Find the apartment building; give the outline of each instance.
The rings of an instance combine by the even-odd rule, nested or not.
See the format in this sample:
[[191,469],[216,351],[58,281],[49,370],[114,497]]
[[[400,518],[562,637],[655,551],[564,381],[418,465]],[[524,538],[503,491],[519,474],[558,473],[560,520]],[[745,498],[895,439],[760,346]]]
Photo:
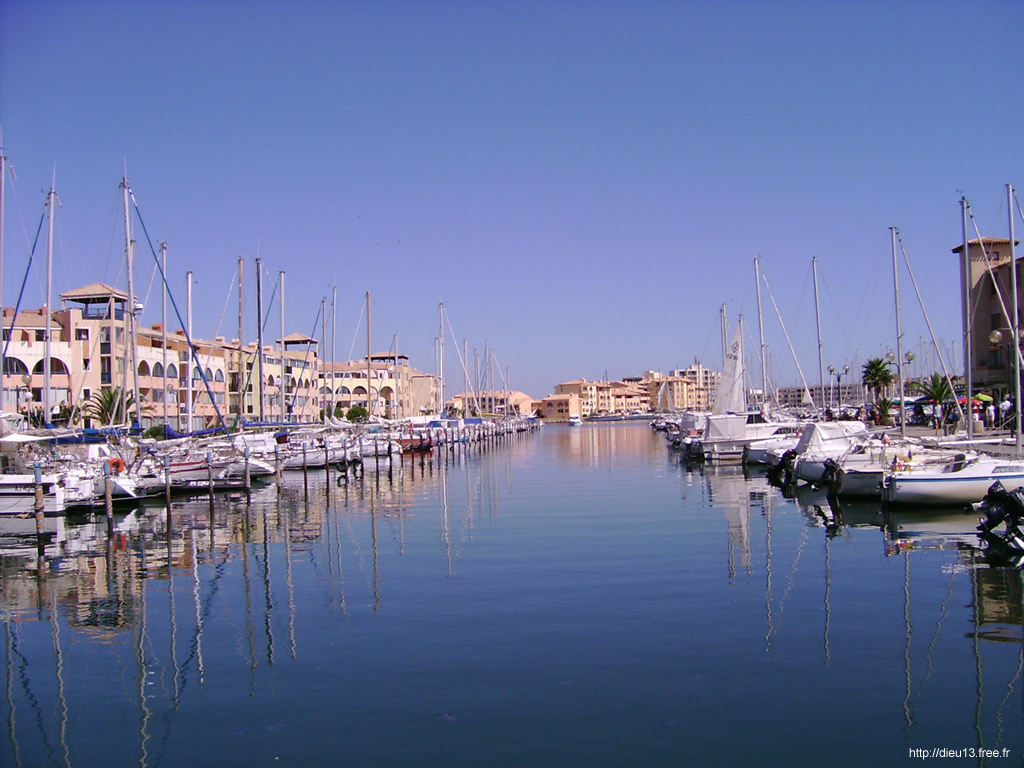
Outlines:
[[362,360],[322,365],[319,388],[331,411],[339,414],[356,405],[366,408],[371,415],[389,419],[407,418],[438,412],[438,386],[436,377],[411,368],[408,356],[380,352]]

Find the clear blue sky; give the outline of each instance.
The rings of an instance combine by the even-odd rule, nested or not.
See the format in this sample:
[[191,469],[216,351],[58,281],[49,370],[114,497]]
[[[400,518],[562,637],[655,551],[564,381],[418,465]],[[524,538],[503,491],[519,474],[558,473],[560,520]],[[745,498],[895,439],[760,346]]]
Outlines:
[[[720,366],[719,305],[746,316],[756,338],[754,257],[760,261],[809,381],[818,380],[810,259],[818,257],[825,364],[840,367],[895,347],[889,227],[898,225],[938,335],[955,345],[960,328],[957,260],[949,251],[961,241],[959,196],[966,194],[984,235],[1006,237],[1005,183],[1024,186],[1020,2],[136,2],[5,0],[0,6],[0,112],[4,149],[18,177],[8,190],[3,302],[13,304],[54,169],[58,194],[55,293],[98,280],[125,285],[118,185],[124,166],[152,238],[168,242],[171,289],[183,306],[186,269],[195,272],[195,334],[236,336],[237,308],[230,288],[238,256],[246,257],[247,339],[255,336],[253,258],[259,253],[272,277],[285,270],[287,332],[312,333],[320,299],[338,285],[338,358],[348,357],[365,290],[372,291],[374,351],[389,349],[394,335],[415,366],[432,371],[439,301],[445,303],[457,339],[494,349],[513,386],[539,397],[574,377],[615,378],[702,362]],[[789,385],[799,377],[766,292],[765,321],[776,380]],[[926,327],[905,273],[901,277],[906,345],[918,351]],[[136,294],[146,297],[153,263],[144,246],[137,249]],[[28,306],[42,304],[42,268],[29,279]],[[157,287],[147,300],[145,324],[160,321]],[[363,325],[354,354],[366,351]],[[278,335],[277,305],[269,327]]]

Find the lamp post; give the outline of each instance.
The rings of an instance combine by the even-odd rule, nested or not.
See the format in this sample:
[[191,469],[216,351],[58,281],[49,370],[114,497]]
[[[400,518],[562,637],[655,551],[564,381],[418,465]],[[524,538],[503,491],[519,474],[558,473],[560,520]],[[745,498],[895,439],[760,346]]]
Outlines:
[[164,399],[174,403],[174,413],[175,427],[176,431],[180,431],[181,427],[180,422],[180,404],[178,403],[177,388],[175,384],[169,383],[167,386],[167,391]]
[[[25,402],[25,412],[26,418],[31,425],[30,416],[30,408],[27,404],[32,401],[31,390],[31,377],[27,372],[21,376],[22,385],[23,384],[25,388],[24,398],[22,395],[20,385],[18,388],[18,399],[19,403]],[[20,414],[20,405],[18,405],[18,411]]]
[[993,329],[988,336],[988,340],[996,351],[1006,350],[1006,358],[1004,365],[1007,371],[1007,386],[1009,386],[1010,378],[1009,353],[1010,343],[1002,344],[1004,333],[999,329]]

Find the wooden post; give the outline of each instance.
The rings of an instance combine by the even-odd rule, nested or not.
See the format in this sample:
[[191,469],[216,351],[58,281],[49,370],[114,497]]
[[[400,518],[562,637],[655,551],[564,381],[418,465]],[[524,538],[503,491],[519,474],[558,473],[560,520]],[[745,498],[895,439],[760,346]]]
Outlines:
[[45,526],[44,522],[45,512],[45,506],[43,489],[41,464],[36,462],[33,469],[34,473],[34,507],[36,526],[37,544],[40,563],[43,563]]
[[277,490],[280,493],[282,480],[282,469],[279,450],[279,445],[275,443],[274,449],[275,457],[275,475]]
[[244,458],[245,470],[244,485],[246,493],[247,501],[249,501],[251,490],[251,479],[249,457],[249,449],[247,444],[244,449]]
[[165,497],[168,508],[170,507],[171,499],[170,463],[170,456],[163,456],[164,472],[164,485]]
[[206,458],[208,473],[208,486],[211,506],[213,502],[214,492],[214,483],[212,463],[212,455],[210,451],[207,451]]
[[103,466],[104,484],[104,502],[107,525],[107,532],[108,538],[112,537],[114,529],[112,509],[112,482],[109,463],[104,462]]

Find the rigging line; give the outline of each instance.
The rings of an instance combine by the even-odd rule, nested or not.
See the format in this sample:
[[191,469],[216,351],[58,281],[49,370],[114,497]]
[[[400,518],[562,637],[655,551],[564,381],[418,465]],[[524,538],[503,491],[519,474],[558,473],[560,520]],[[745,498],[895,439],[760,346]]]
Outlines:
[[[155,267],[151,273],[151,274],[143,302],[143,312],[145,311],[145,307],[149,306],[149,300],[152,290],[155,279],[157,273]],[[142,325],[140,321],[139,326]],[[141,316],[139,319],[141,320]]]
[[[307,342],[305,355],[303,359],[303,369],[306,370],[308,368],[309,354],[315,340],[314,335],[320,321],[321,313],[319,307],[313,325],[313,330]],[[298,393],[298,385],[296,385],[295,390],[292,394],[291,401],[291,407],[294,408]],[[284,346],[282,339],[282,351]]]
[[364,310],[367,301],[365,295],[362,301],[358,318],[357,323],[348,355],[347,359],[348,363],[353,361],[354,348],[359,334]]
[[[840,305],[836,300],[826,276],[822,276],[821,281],[824,285],[826,294],[831,304],[832,314],[833,319],[839,317],[839,309]],[[839,334],[843,342],[842,348],[847,349],[853,345],[847,332],[848,324],[841,322],[839,324]]]
[[[765,364],[761,356],[759,342],[755,341],[752,335],[752,330],[749,325],[744,320],[743,328],[750,343],[751,351],[744,350],[746,355],[752,352],[761,367]],[[769,381],[769,388],[774,390],[777,394],[777,387],[774,387],[773,382]],[[763,393],[762,398],[763,403],[767,403],[767,395],[770,393]],[[746,367],[744,364],[744,375],[746,378]],[[747,386],[745,381],[744,386]]]
[[28,261],[17,300],[15,305],[10,327],[7,331],[6,338],[4,342],[3,355],[4,360],[8,358],[9,346],[14,335],[13,331],[17,315],[19,311],[36,249],[49,202],[48,201],[43,210],[37,230],[36,235],[31,248]]
[[[1000,308],[1005,318],[1009,321],[1010,317],[1010,313],[1007,308],[997,279],[993,269],[992,265],[976,222],[968,203],[968,210],[972,224],[977,235],[979,244],[982,249],[988,275],[992,281],[993,287],[999,302]],[[1021,367],[1024,367],[1024,356],[1019,348],[1015,351],[1018,363]],[[979,291],[978,304],[980,307],[981,296]],[[1010,266],[1015,269],[1015,264]],[[972,321],[974,316],[972,311]]]
[[[905,248],[898,229],[896,234],[905,263],[928,329],[934,347],[940,364],[951,391],[955,393],[952,380],[941,348],[935,336],[928,312],[926,308]],[[959,399],[954,396],[954,401],[958,410],[961,421],[966,417],[959,403]]]
[[[18,213],[18,217],[25,241],[25,245],[29,247],[30,241],[29,233],[26,227],[25,217],[22,208],[22,202],[20,192],[20,187],[12,184],[11,192],[14,197],[16,209]],[[10,171],[12,182],[17,181],[17,177],[9,161],[6,166]]]
[[800,364],[792,344],[787,330],[779,312],[778,306],[768,283],[765,273],[762,271],[761,276],[767,290],[783,331],[801,379],[804,389],[810,397],[812,405],[816,414],[820,417],[820,413],[818,405],[815,400],[813,394],[808,386]]
[[[248,392],[254,374],[256,370],[257,366],[253,365],[248,370],[244,384],[242,388],[243,393]],[[266,317],[259,319],[262,325],[261,329],[264,333],[269,322],[270,314],[268,306]],[[270,298],[271,304],[277,290],[276,284]],[[263,353],[262,349],[257,349],[257,357],[262,357]],[[241,417],[236,417],[234,424],[237,425]],[[241,340],[239,340],[239,345],[241,350]]]
[[[237,274],[237,266],[233,271],[231,280],[229,284],[225,299],[217,326],[214,334],[214,338],[220,335],[221,327],[222,327],[228,304],[230,301],[234,292],[235,284],[235,280]],[[206,357],[206,362],[208,366],[211,362],[213,357],[213,348],[211,345],[210,352]]]
[[129,186],[128,191],[151,252],[162,279],[163,284],[166,289],[176,316],[183,329],[191,355],[198,369],[221,428],[226,430],[227,426],[216,400],[210,383],[201,363],[200,359],[187,325],[182,318],[181,314],[169,285],[159,258],[154,247],[133,192]]
[[450,322],[450,318],[446,309],[444,309],[443,313],[457,353],[458,358],[462,367],[464,375],[469,383],[469,394],[473,394],[473,400],[478,412],[480,411],[480,405],[478,393],[475,391],[473,381],[468,371],[467,365],[467,361],[463,359],[462,353],[457,342],[457,340]]

